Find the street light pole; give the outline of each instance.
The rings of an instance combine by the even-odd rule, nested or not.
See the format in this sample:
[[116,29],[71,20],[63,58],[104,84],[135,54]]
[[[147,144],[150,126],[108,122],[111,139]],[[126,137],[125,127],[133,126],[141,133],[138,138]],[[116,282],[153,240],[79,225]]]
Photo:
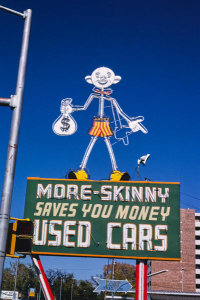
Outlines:
[[7,156],[4,179],[1,201],[0,212],[0,292],[1,290],[2,280],[5,257],[6,245],[10,214],[12,196],[14,180],[16,160],[18,143],[21,118],[25,78],[27,59],[30,32],[32,12],[30,9],[27,10],[22,13],[18,12],[2,6],[0,6],[0,9],[14,14],[23,18],[25,22],[24,25],[23,37],[19,64],[17,81],[16,88],[16,93],[10,99],[0,98],[0,105],[6,105],[6,101],[9,106],[13,109],[9,142]]
[[168,270],[162,270],[148,275],[147,276],[147,277],[151,277],[162,273],[168,272]]
[[184,268],[181,269],[182,275],[182,293],[184,290]]

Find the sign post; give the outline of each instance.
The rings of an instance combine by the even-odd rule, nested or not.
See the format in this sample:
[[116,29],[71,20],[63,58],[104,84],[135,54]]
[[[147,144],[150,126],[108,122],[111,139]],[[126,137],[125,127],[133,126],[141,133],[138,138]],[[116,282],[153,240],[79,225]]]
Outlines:
[[136,263],[136,285],[135,296],[135,300],[147,300],[147,260],[137,260]]
[[31,258],[36,271],[40,282],[40,287],[42,287],[43,294],[46,300],[54,300],[53,294],[51,290],[51,288],[48,282],[48,280],[44,271],[42,264],[38,255],[31,255]]

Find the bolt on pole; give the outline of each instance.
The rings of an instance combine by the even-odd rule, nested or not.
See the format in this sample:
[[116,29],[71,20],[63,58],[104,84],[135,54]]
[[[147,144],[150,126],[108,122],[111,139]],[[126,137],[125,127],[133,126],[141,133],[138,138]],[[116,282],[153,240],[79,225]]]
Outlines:
[[15,171],[16,159],[21,118],[25,78],[29,42],[31,22],[32,12],[30,9],[27,10],[23,13],[18,12],[2,6],[0,6],[0,9],[4,10],[13,14],[23,17],[24,21],[25,21],[22,42],[20,58],[18,72],[15,97],[16,99],[16,103],[13,108],[12,118],[11,125],[9,142],[7,156],[4,178],[1,201],[0,210],[0,291],[1,291],[3,271],[4,267],[5,256],[7,236],[9,223],[11,204],[13,188]]

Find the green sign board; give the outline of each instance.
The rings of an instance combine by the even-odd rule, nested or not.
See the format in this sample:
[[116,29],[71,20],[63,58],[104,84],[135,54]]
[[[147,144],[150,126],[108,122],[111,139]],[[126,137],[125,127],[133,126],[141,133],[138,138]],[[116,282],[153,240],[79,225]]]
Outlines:
[[95,257],[136,258],[174,260],[180,260],[180,183],[148,182],[139,182],[86,181],[59,179],[28,178],[24,217],[34,221],[34,239],[33,254],[56,255],[86,256]]

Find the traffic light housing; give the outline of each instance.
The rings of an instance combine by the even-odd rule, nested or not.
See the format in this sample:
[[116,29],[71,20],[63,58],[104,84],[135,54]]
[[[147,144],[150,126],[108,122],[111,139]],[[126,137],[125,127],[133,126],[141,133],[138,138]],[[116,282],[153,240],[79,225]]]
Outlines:
[[17,220],[13,223],[9,223],[8,236],[7,241],[7,245],[6,254],[10,256],[14,256],[16,252],[20,254],[30,254],[32,250],[32,243],[33,233],[34,229],[33,222],[28,220],[24,220],[20,219],[22,220]]

